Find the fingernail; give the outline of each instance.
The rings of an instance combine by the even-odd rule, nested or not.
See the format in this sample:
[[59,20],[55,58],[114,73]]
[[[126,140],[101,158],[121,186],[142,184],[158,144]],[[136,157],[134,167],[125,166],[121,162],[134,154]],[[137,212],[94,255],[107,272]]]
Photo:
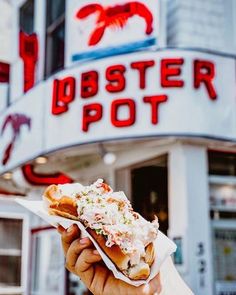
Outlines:
[[80,244],[87,244],[89,242],[89,238],[85,237],[87,238],[84,238],[80,239]]
[[64,227],[62,227],[59,223],[57,226],[57,230],[59,233],[63,233],[65,231]]
[[100,255],[98,251],[96,250],[94,250],[93,253],[95,255]]
[[73,231],[73,225],[72,225],[68,228],[67,229],[67,233],[69,233]]

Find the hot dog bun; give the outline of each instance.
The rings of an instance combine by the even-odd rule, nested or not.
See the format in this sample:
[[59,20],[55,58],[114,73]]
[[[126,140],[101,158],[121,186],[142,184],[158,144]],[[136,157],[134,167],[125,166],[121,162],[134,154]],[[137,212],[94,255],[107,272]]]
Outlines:
[[[85,187],[85,192],[79,185],[76,192],[70,190],[74,184],[66,185],[66,191],[63,186],[51,185],[45,191],[43,197],[44,202],[50,214],[56,215],[71,219],[80,221],[85,226],[87,231],[95,240],[106,255],[111,259],[118,269],[122,271],[129,278],[134,280],[147,279],[150,273],[150,269],[155,257],[155,251],[153,242],[157,234],[157,225],[153,225],[142,218],[138,213],[134,212],[128,200],[116,193],[113,193],[109,186],[99,181],[89,187]],[[113,220],[111,224],[107,221],[107,217],[113,218],[114,213],[109,215],[109,207],[112,210],[116,209],[118,217],[122,216],[125,220],[121,220],[121,224],[116,224]],[[137,230],[131,233],[137,222],[142,223],[142,227],[137,229],[141,231],[145,241],[142,241],[141,233],[137,234]],[[140,238],[135,240],[134,238],[135,234]],[[94,189],[96,194],[90,192]],[[93,214],[92,219],[91,223],[91,213]],[[146,235],[143,234],[147,231]]]

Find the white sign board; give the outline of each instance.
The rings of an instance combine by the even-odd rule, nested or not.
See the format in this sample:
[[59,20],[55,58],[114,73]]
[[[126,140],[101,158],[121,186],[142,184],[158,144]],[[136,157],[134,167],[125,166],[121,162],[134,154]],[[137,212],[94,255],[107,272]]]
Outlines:
[[43,148],[42,144],[43,144],[42,136],[44,131],[43,112],[43,85],[39,85],[38,87],[31,90],[21,99],[16,102],[3,113],[0,117],[0,171],[11,169],[13,167],[22,164],[26,161],[35,157],[41,153]]
[[[0,164],[0,172],[11,168],[38,155],[61,148],[93,142],[144,137],[177,136],[189,136],[213,138],[225,140],[236,141],[235,59],[192,51],[176,50],[167,50],[156,52],[134,53],[90,62],[61,72],[36,86],[8,109],[8,113],[0,115],[0,128],[2,128],[7,114],[21,113],[31,118],[32,125],[30,130],[23,126],[20,134],[14,142],[14,147],[7,165]],[[1,136],[0,155],[4,154],[13,137],[10,123]]]
[[[53,102],[51,97],[47,98],[46,117],[47,132],[46,137],[46,150],[53,150],[57,146],[65,146],[97,141],[137,137],[171,135],[188,135],[232,139],[236,139],[236,129],[235,112],[236,108],[235,93],[235,64],[233,59],[207,54],[173,50],[169,51],[139,53],[108,58],[74,68],[56,75],[56,80],[48,82],[48,89],[54,89]],[[49,97],[53,91],[49,90]],[[67,92],[67,97],[62,96]]]
[[84,59],[99,58],[106,56],[124,53],[158,44],[158,40],[160,28],[159,27],[160,9],[159,0],[140,0],[136,1],[124,0],[72,0],[67,1],[66,30],[66,64],[69,66],[74,62]]

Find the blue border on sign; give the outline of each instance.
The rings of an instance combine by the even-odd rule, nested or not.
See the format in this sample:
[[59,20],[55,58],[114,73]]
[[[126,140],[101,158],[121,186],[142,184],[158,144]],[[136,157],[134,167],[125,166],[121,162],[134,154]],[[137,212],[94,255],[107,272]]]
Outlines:
[[109,56],[119,55],[124,53],[128,53],[140,49],[156,45],[157,41],[157,38],[149,38],[142,41],[139,41],[119,46],[113,47],[108,47],[104,49],[98,49],[93,51],[78,53],[80,54],[74,54],[71,59],[73,62],[88,59],[98,59]]

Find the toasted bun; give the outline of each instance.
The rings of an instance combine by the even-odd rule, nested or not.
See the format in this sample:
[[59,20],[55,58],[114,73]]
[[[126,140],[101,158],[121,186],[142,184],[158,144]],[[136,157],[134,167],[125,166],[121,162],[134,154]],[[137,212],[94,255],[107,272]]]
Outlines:
[[57,197],[59,194],[58,190],[58,186],[56,185],[51,185],[45,190],[44,195],[44,196],[49,202],[53,202],[52,203],[57,201],[58,197]]
[[[104,236],[98,234],[93,230],[89,228],[87,228],[88,233],[94,238],[99,245],[100,247],[105,253],[121,271],[123,271],[125,275],[127,275],[129,278],[134,280],[147,279],[150,274],[150,268],[149,264],[144,262],[140,262],[138,265],[131,267],[129,266],[130,259],[129,255],[124,254],[121,250],[119,246],[115,245],[108,247],[105,245],[106,241]],[[152,251],[152,254],[154,251],[150,249],[154,249],[152,243],[147,247],[149,252]]]
[[134,280],[147,279],[150,274],[150,268],[148,264],[142,261],[139,264],[134,266],[129,269],[128,274],[129,278]]
[[144,257],[146,263],[150,266],[151,266],[154,261],[155,255],[155,250],[154,245],[155,244],[151,243],[147,246],[146,247],[146,254],[145,259]]
[[49,210],[49,214],[54,215],[60,216],[66,218],[74,220],[79,221],[79,218],[71,214],[64,212],[61,211],[56,209],[50,209],[49,207],[48,212]]
[[50,209],[54,209],[62,213],[66,213],[74,217],[76,217],[78,218],[77,206],[76,201],[67,197],[62,197],[61,199],[56,202],[55,202],[50,205]]
[[64,217],[69,218],[76,220],[79,220],[78,216],[76,200],[74,200],[71,198],[64,196],[60,198],[60,196],[58,199],[58,187],[55,185],[50,185],[46,190],[44,194],[44,200],[46,200],[48,209],[50,214],[57,215]]
[[103,235],[99,235],[93,230],[89,228],[87,228],[88,233],[94,238],[100,247],[105,253],[116,265],[120,270],[127,270],[129,265],[130,257],[122,252],[119,246],[115,245],[108,247],[105,245],[106,241],[104,236]]

